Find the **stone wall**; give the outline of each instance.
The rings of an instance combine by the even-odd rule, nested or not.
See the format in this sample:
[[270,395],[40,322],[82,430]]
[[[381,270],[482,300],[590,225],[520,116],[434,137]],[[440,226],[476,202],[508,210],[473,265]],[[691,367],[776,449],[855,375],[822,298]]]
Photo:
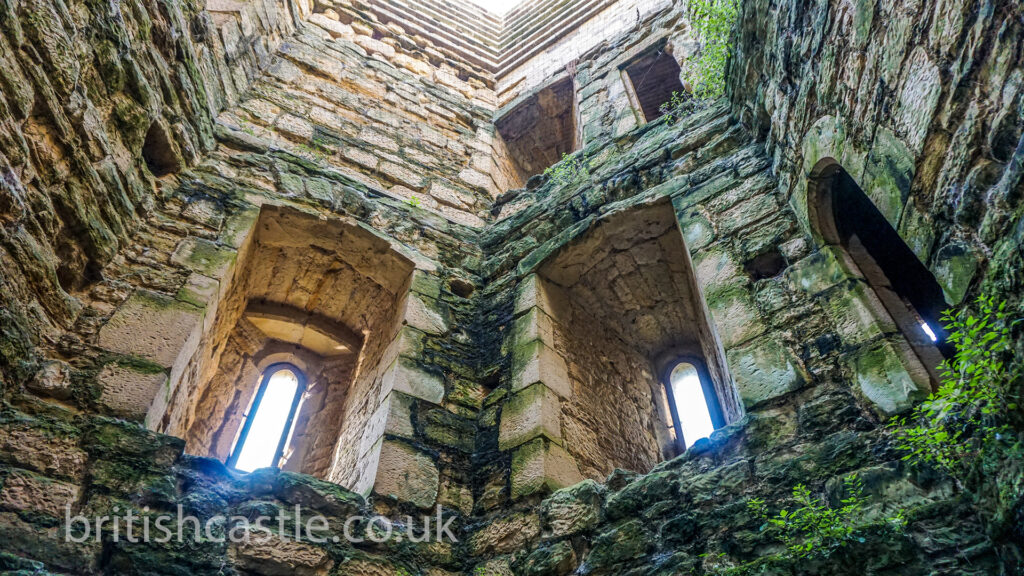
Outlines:
[[492,199],[508,187],[500,168],[510,162],[495,143],[495,132],[490,120],[494,105],[493,92],[474,76],[461,79],[464,75],[444,62],[438,63],[398,28],[372,27],[348,15],[351,25],[340,22],[335,10],[319,7],[301,31],[284,44],[267,73],[244,102],[219,118],[220,122],[238,133],[238,137],[285,149],[314,162],[328,166],[371,189],[430,210],[462,224],[480,228]]
[[162,7],[136,2],[114,8],[98,3],[39,2],[4,4],[0,45],[0,81],[4,96],[0,100],[0,167],[5,175],[0,212],[3,221],[4,315],[14,348],[3,353],[5,379],[23,380],[32,368],[24,364],[36,345],[55,342],[79,318],[83,307],[77,296],[100,277],[100,270],[121,250],[126,249],[155,207],[155,174],[194,164],[214,146],[213,117],[222,109],[237,104],[240,94],[247,90],[281,40],[295,30],[302,9],[293,3],[258,2],[245,5],[215,6],[208,13],[195,3],[173,3]]
[[[339,1],[312,8],[173,4],[106,15],[107,6],[19,4],[18,18],[1,20],[3,336],[0,338],[0,568],[73,573],[395,574],[399,567],[417,576],[468,573],[479,568],[498,574],[674,574],[713,571],[715,563],[758,562],[780,574],[835,572],[837,563],[867,573],[996,574],[1018,549],[1010,536],[994,542],[976,518],[977,508],[953,482],[930,470],[910,470],[884,431],[884,422],[928,391],[896,333],[836,248],[823,245],[800,198],[816,161],[829,155],[860,176],[859,182],[883,208],[890,196],[911,199],[896,222],[954,299],[993,287],[1019,304],[1019,162],[1001,151],[1021,128],[1004,112],[1019,106],[1019,8],[1000,3],[962,26],[964,39],[993,60],[923,99],[905,86],[858,100],[875,114],[903,102],[931,102],[966,126],[948,137],[907,110],[870,123],[833,95],[847,89],[818,90],[832,75],[861,69],[827,55],[864,56],[865,70],[927,78],[936,50],[963,49],[916,17],[906,53],[875,53],[888,43],[855,35],[880,34],[887,8],[851,30],[829,24],[827,5],[796,18],[797,6],[745,2],[742,24],[752,40],[742,40],[733,66],[732,99],[642,125],[630,106],[620,67],[660,41],[676,59],[692,50],[687,26],[675,8],[574,57],[585,170],[568,181],[539,177],[505,193],[514,181],[508,148],[494,135],[495,94],[473,66],[433,52],[428,42]],[[261,548],[205,542],[199,547],[137,546],[111,540],[77,546],[61,541],[62,513],[110,514],[116,506],[172,511],[180,504],[204,518],[298,504],[325,511],[336,526],[346,515],[372,507],[391,516],[439,507],[456,520],[459,544],[354,546],[283,541]],[[293,321],[325,316],[357,335],[358,361],[309,359],[323,364],[323,396],[312,400],[288,467],[320,475],[333,484],[282,471],[239,476],[216,461],[182,454],[183,447],[223,457],[259,371],[240,367],[271,345],[252,332],[246,312],[253,300],[298,310]],[[905,537],[880,530],[830,566],[794,565],[745,508],[752,497],[778,508],[796,483],[834,500],[852,472],[865,479],[873,507],[887,503],[908,510]],[[729,426],[674,460],[656,426],[657,357],[664,351],[699,349],[708,362]],[[81,30],[125,30],[116,91],[92,86],[103,64],[102,43],[81,44],[71,36]],[[949,181],[987,184],[990,209],[970,213],[981,188],[937,185]],[[560,310],[545,307],[544,286],[560,285],[570,303]],[[916,205],[919,190],[957,191],[958,197]],[[33,16],[32,5],[66,19],[63,28]],[[880,124],[865,141],[845,118],[860,117],[862,128]],[[808,70],[780,60],[806,49]],[[907,163],[902,149],[921,151],[921,161]],[[197,439],[188,444],[142,426]],[[118,114],[143,109],[126,125]]]
[[1022,88],[1022,24],[1020,3],[955,0],[902,3],[875,2],[802,4],[794,2],[745,2],[738,32],[738,52],[730,74],[734,112],[764,137],[784,195],[810,234],[807,175],[824,161],[839,162],[865,191],[940,282],[950,305],[960,305],[990,271],[1008,294],[1018,281],[1007,266],[1018,257],[1019,234],[1014,228],[1020,220],[1021,163],[1024,152],[1024,92]]

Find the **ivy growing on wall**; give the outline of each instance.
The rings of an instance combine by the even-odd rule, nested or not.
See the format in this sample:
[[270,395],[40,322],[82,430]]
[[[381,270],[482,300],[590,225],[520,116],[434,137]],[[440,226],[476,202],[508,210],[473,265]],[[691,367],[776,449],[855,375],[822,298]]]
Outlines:
[[683,70],[684,79],[690,84],[694,96],[701,99],[719,98],[725,91],[725,74],[728,61],[733,51],[732,31],[738,16],[739,7],[738,0],[689,0],[688,15],[696,37],[700,44],[699,52],[684,63]]

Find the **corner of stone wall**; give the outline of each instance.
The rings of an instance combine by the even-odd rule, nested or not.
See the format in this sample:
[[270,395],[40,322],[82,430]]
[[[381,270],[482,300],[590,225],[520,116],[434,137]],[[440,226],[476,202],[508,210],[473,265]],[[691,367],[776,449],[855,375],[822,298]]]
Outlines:
[[536,274],[530,274],[521,281],[516,293],[514,309],[515,317],[508,339],[512,357],[510,396],[505,399],[501,411],[498,440],[499,450],[512,453],[510,478],[512,499],[516,499],[545,490],[555,490],[583,480],[575,459],[562,447],[563,437],[561,427],[561,401],[571,397],[573,393],[566,362],[555,349],[551,302],[544,280]]

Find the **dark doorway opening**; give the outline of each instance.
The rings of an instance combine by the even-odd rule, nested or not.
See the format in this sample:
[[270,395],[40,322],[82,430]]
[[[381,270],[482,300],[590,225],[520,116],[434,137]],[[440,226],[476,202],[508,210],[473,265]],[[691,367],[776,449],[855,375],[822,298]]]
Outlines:
[[933,275],[906,243],[874,203],[842,167],[830,160],[825,167],[814,171],[810,198],[812,217],[816,217],[818,229],[828,242],[839,245],[849,256],[919,358],[937,383],[937,368],[944,358],[951,358],[955,353],[941,320],[943,311],[949,308],[942,289]]
[[624,69],[628,77],[638,104],[643,114],[645,121],[651,122],[665,114],[662,105],[670,103],[674,92],[683,93],[684,89],[680,79],[681,69],[674,57],[662,50],[659,50],[641,57],[631,63]]
[[562,155],[574,152],[576,143],[575,94],[573,82],[568,78],[563,78],[537,91],[496,120],[496,126],[512,158],[520,181],[524,183],[532,176],[539,174],[562,159]]

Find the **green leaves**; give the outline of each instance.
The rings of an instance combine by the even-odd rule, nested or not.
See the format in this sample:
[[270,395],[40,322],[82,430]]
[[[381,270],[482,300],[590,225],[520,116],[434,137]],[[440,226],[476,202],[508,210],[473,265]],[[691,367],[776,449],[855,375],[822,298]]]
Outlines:
[[585,163],[581,158],[563,153],[561,161],[545,170],[544,175],[547,176],[557,184],[562,185],[572,184],[578,180],[589,175],[589,171]]
[[[766,521],[760,530],[773,529],[791,554],[798,558],[817,556],[828,557],[836,550],[854,542],[861,543],[866,541],[862,534],[864,529],[869,523],[864,516],[863,508],[865,503],[863,483],[859,476],[855,474],[844,478],[844,498],[840,501],[841,507],[834,508],[815,497],[807,486],[802,484],[795,486],[792,491],[792,500],[797,506],[792,509],[782,509],[774,516],[770,515],[763,500],[755,499],[748,501],[748,509]],[[901,510],[895,516],[885,519],[886,526],[901,533],[906,524]]]
[[683,76],[691,86],[693,95],[699,99],[716,98],[725,93],[725,74],[728,61],[733,52],[732,31],[738,15],[738,0],[690,0],[688,8],[690,22],[700,45],[699,52],[684,63]]
[[674,124],[679,118],[689,110],[692,109],[695,102],[694,98],[685,92],[673,91],[670,100],[662,104],[659,109],[668,124]]
[[909,417],[893,419],[888,426],[895,434],[897,446],[905,451],[904,460],[934,464],[961,481],[986,461],[997,462],[1009,457],[1021,458],[1021,446],[1014,438],[1009,422],[1017,407],[1014,384],[1021,375],[1019,366],[1009,361],[1013,354],[1012,324],[1005,310],[1005,302],[996,303],[993,297],[981,296],[975,302],[975,313],[947,310],[942,317],[949,333],[948,341],[956,347],[955,358],[940,365],[941,382],[937,391],[913,410]]

